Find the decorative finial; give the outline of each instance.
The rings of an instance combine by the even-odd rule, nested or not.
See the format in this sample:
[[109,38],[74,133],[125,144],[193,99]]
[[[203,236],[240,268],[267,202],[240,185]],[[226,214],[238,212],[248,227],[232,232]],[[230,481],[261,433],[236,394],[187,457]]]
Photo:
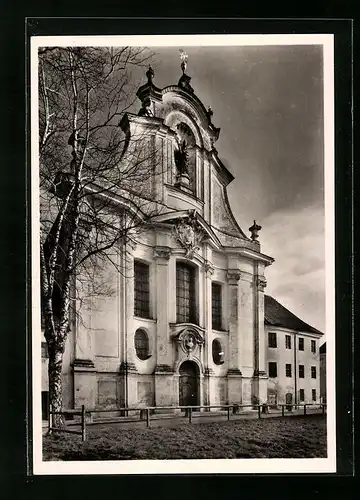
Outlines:
[[187,67],[188,55],[183,49],[179,49],[181,62],[181,68],[183,72],[184,75]]
[[258,238],[259,237],[258,232],[259,231],[263,228],[262,227],[256,223],[255,219],[253,224],[249,229],[249,230],[251,233],[251,239],[254,241],[256,241]]
[[148,83],[151,84],[152,84],[152,81],[154,77],[154,72],[150,65],[149,68],[147,72],[146,71],[146,75],[148,79]]

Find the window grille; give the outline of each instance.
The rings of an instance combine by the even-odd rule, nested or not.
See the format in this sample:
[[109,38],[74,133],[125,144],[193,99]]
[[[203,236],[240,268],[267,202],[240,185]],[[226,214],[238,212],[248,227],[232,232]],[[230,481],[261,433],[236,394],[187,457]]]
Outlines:
[[193,267],[183,263],[178,263],[176,267],[176,295],[177,317],[177,323],[185,323],[190,322],[195,324],[196,320],[195,286],[195,270]]
[[316,342],[315,340],[311,340],[311,351],[312,353],[316,353]]
[[292,377],[292,368],[291,364],[286,364],[286,377]]
[[277,342],[276,333],[270,332],[268,334],[268,346],[271,348],[276,348],[277,346]]
[[311,366],[311,378],[317,379],[316,378],[316,366]]
[[285,335],[285,345],[286,349],[291,349],[291,336],[289,335]]
[[141,360],[145,360],[149,358],[150,357],[149,352],[149,341],[147,333],[144,330],[140,329],[135,332],[135,349],[137,357]]
[[299,338],[299,351],[304,351],[304,338]]
[[222,288],[220,284],[212,283],[212,328],[217,330],[221,330],[222,322]]
[[134,265],[134,312],[135,316],[147,318],[151,317],[150,316],[150,301],[149,278],[149,266],[146,264],[135,260]]

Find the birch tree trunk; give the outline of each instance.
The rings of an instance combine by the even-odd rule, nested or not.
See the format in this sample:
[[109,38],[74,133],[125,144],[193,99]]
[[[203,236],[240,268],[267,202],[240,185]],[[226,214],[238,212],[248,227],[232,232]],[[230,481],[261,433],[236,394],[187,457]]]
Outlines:
[[[63,409],[62,400],[62,375],[63,355],[65,343],[62,346],[60,342],[57,342],[50,345],[48,350],[49,354],[48,375],[49,379],[49,397],[51,410],[55,412],[59,412]],[[63,414],[54,413],[52,419],[53,425],[56,427],[62,427],[65,423]]]
[[[128,139],[122,133],[118,125],[120,117],[130,106],[133,92],[127,68],[136,65],[143,65],[147,60],[142,48],[46,47],[39,50],[39,135],[41,200],[40,219],[42,236],[40,258],[42,311],[49,356],[48,374],[49,380],[49,400],[53,411],[60,412],[63,408],[62,380],[63,356],[70,327],[72,285],[77,270],[83,271],[94,264],[93,258],[103,259],[106,264],[110,262],[121,272],[108,252],[137,227],[142,227],[142,221],[137,217],[123,217],[129,224],[119,228],[118,222],[124,208],[113,211],[113,194],[126,192],[131,204],[148,219],[158,214],[157,209],[153,209],[153,200],[148,198],[148,186],[153,175],[154,151],[141,147],[128,148]],[[53,416],[54,426],[64,426],[64,416],[58,414]],[[93,237],[87,237],[82,229],[84,223],[90,225]],[[124,150],[127,154],[126,167],[123,160]],[[141,146],[142,137],[136,139]],[[98,287],[94,295],[99,296]]]

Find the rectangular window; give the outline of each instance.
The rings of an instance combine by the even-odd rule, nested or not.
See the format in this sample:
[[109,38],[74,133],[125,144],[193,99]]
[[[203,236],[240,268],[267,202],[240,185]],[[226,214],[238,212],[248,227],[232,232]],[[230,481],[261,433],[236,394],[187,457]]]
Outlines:
[[134,261],[134,315],[140,317],[146,318],[150,318],[150,298],[149,275],[149,266],[146,264],[138,261]]
[[315,340],[311,340],[311,351],[312,353],[316,353],[316,342]]
[[311,378],[317,379],[316,378],[316,366],[311,366]]
[[220,284],[212,283],[212,328],[216,330],[221,330],[222,324],[222,288]]
[[285,335],[285,345],[286,349],[291,349],[291,336],[289,335]]
[[277,340],[276,333],[270,332],[268,334],[268,346],[271,348],[276,348],[277,346]]
[[304,402],[305,398],[304,391],[304,389],[300,389],[299,392],[299,398],[300,402]]
[[196,313],[195,290],[195,269],[191,266],[181,263],[177,263],[176,268],[176,295],[177,317],[177,323],[196,323]]
[[299,378],[304,378],[304,365],[299,365]]
[[277,377],[277,363],[275,362],[269,362],[269,377],[273,377],[271,378]]
[[316,396],[316,389],[312,389],[312,401],[316,401],[317,397]]
[[291,364],[286,364],[286,377],[292,377],[292,368]]
[[42,391],[41,395],[42,401],[42,420],[48,420],[49,416],[49,392],[47,391]]
[[304,338],[299,338],[299,351],[304,351]]

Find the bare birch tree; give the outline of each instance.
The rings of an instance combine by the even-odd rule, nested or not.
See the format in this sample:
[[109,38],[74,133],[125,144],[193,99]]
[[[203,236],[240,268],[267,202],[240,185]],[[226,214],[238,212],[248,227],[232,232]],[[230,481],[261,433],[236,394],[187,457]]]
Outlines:
[[[94,275],[104,262],[111,262],[115,267],[114,250],[160,211],[151,190],[155,170],[156,152],[142,136],[132,137],[132,147],[127,144],[128,140],[119,126],[119,121],[135,99],[134,85],[131,80],[131,67],[148,64],[149,54],[142,48],[45,47],[38,50],[39,80],[40,228],[41,301],[44,329],[49,355],[49,399],[54,411],[62,410],[62,362],[67,338],[71,325],[71,304],[76,298],[74,288],[75,279],[87,279],[93,294],[105,293],[94,289],[96,281]],[[54,418],[57,425],[61,425],[63,419],[59,416]]]

